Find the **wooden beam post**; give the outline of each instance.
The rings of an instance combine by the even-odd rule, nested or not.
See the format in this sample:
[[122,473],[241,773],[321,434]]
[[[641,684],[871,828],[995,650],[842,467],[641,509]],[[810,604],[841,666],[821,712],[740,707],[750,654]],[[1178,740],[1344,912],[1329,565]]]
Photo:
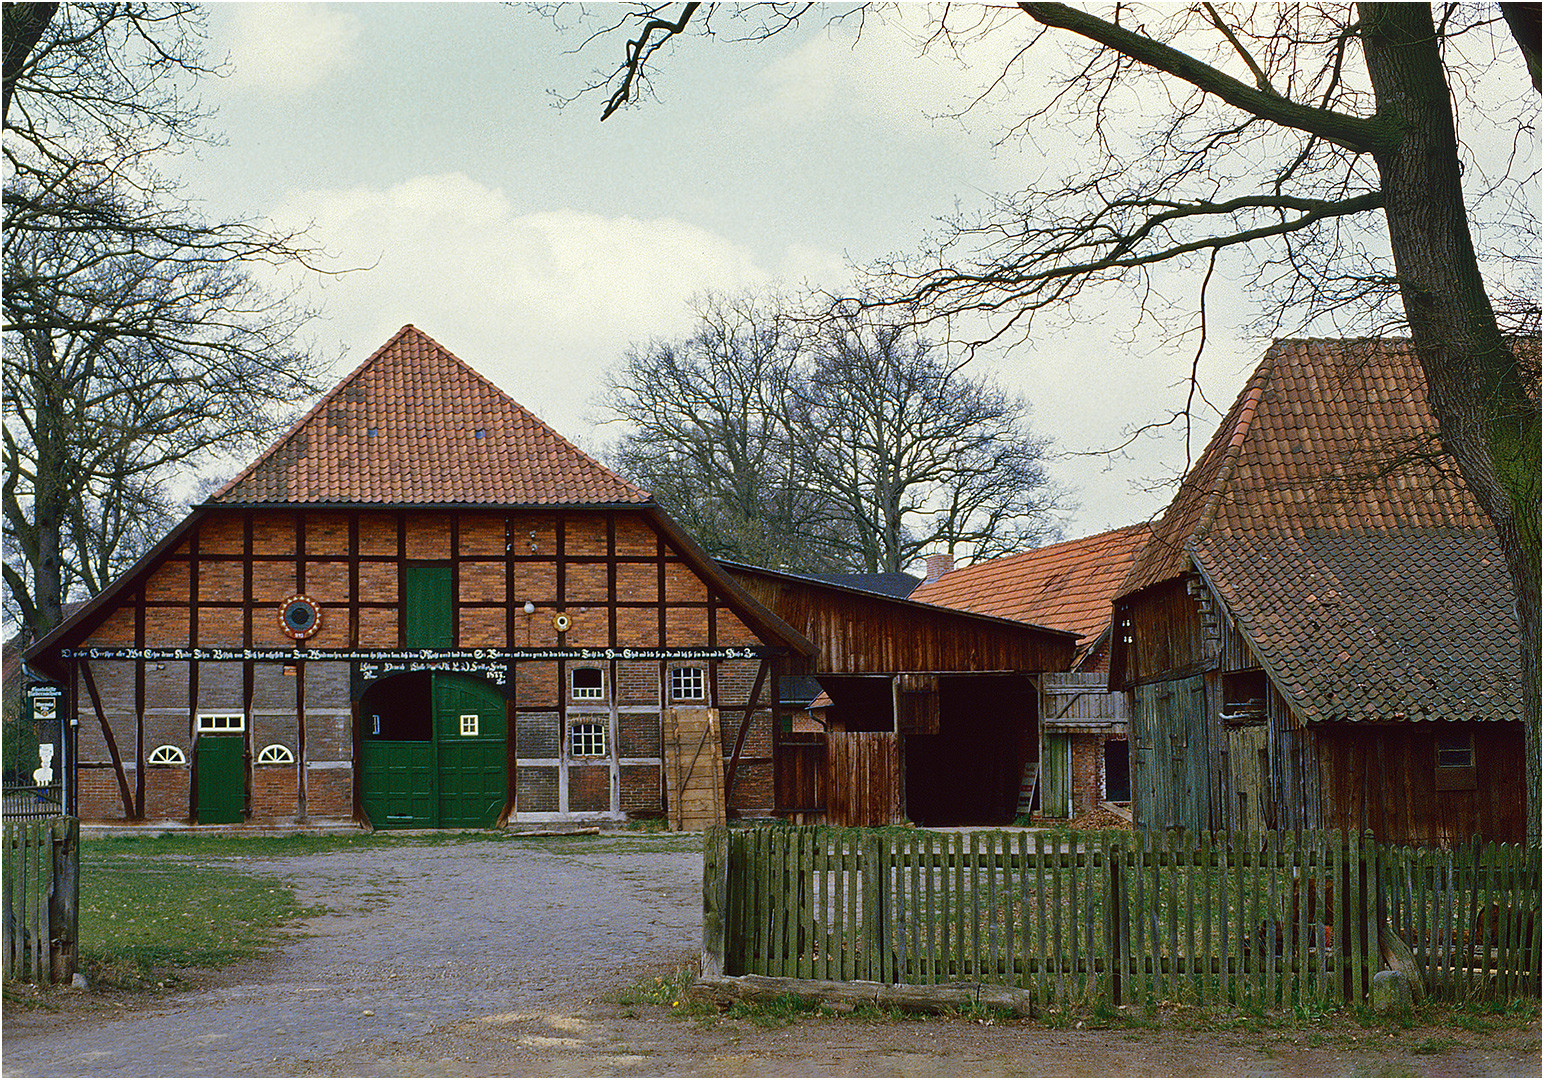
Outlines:
[[702,977],[708,979],[723,978],[725,971],[725,957],[727,936],[729,852],[729,834],[727,825],[717,824],[706,830],[704,844],[703,901]]

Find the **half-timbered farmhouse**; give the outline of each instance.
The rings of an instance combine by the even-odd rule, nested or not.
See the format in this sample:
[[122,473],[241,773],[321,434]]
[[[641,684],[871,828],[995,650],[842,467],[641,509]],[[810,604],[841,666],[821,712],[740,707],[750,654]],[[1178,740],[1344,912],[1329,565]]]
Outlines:
[[59,682],[78,725],[79,814],[93,820],[178,820],[213,823],[354,819],[378,827],[480,826],[661,813],[682,762],[734,754],[731,808],[772,811],[776,675],[803,671],[814,647],[720,570],[643,492],[588,457],[419,330],[408,325],[322,399],[287,435],[194,511],[132,569],[27,652],[30,665]]
[[1519,641],[1508,574],[1492,528],[1439,446],[1418,361],[1407,341],[1285,340],[1273,344],[1180,488],[1117,595],[1110,686],[1131,691],[1133,808],[1139,825],[1195,828],[1372,830],[1382,840],[1434,843],[1522,839],[1525,818]]
[[947,556],[930,557],[928,579],[911,595],[914,600],[1074,632],[1080,636],[1070,671],[1040,676],[1039,811],[1046,818],[1068,818],[1083,814],[1104,801],[1127,802],[1130,797],[1125,693],[1106,688],[1113,598],[1152,532],[1145,522],[957,568]]

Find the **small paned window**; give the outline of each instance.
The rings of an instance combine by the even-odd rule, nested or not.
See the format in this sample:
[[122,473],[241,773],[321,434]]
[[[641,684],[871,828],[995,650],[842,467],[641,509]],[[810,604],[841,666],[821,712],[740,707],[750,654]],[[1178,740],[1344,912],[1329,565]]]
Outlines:
[[676,700],[704,700],[706,696],[706,682],[704,669],[697,667],[673,668],[670,673],[670,687],[671,697]]
[[597,667],[576,667],[571,670],[571,681],[572,697],[577,700],[600,700],[604,698],[604,681],[602,669]]
[[571,725],[571,752],[574,757],[597,757],[606,755],[606,725],[602,723],[584,722]]
[[460,734],[463,736],[477,736],[479,732],[479,718],[478,714],[462,714],[460,717]]
[[1435,787],[1437,791],[1475,790],[1477,786],[1477,773],[1472,733],[1466,731],[1450,732],[1439,731],[1436,736],[1436,754]]
[[290,748],[282,744],[270,744],[262,749],[257,756],[256,763],[260,765],[294,765],[296,759]]
[[225,733],[242,732],[245,728],[245,714],[198,714],[197,718],[196,729],[199,733]]
[[148,765],[187,765],[186,755],[180,748],[170,745],[161,745],[152,750],[146,760]]

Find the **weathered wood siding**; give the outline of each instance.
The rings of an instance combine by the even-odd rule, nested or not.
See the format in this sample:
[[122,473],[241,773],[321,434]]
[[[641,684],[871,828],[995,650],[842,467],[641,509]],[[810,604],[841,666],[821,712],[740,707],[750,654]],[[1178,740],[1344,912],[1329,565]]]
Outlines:
[[892,732],[831,732],[827,738],[827,817],[830,824],[851,827],[875,827],[902,823],[904,816],[899,734]]
[[1207,698],[1205,680],[1199,675],[1187,679],[1138,685],[1134,690],[1130,724],[1133,816],[1136,824],[1144,828],[1181,828],[1201,830],[1213,828],[1211,785],[1206,769],[1209,758],[1207,740]]
[[1202,626],[1196,602],[1188,592],[1185,579],[1177,579],[1133,595],[1118,605],[1119,628],[1130,640],[1119,643],[1112,667],[1115,686],[1128,686],[1181,672],[1191,673],[1216,664],[1216,655]]
[[1438,790],[1436,778],[1436,724],[1331,724],[1314,727],[1308,734],[1318,766],[1321,797],[1320,817],[1326,828],[1370,830],[1381,840],[1450,846],[1478,839],[1521,843],[1525,832],[1526,800],[1523,769],[1523,735],[1520,723],[1489,722],[1450,726],[1473,733],[1477,785],[1471,790]]
[[811,819],[824,815],[827,804],[826,783],[827,734],[819,733],[783,733],[777,747],[776,790],[775,805],[779,813],[794,817]]
[[734,570],[732,575],[749,594],[818,646],[820,651],[813,661],[815,671],[850,674],[916,672],[1035,672],[1068,670],[1076,641],[1070,636],[1004,620],[992,620],[925,605],[913,604],[774,576]]

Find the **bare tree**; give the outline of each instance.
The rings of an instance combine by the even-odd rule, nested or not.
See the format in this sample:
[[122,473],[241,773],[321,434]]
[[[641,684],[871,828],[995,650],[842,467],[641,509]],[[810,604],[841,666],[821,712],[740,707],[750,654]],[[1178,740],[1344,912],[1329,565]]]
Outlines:
[[713,555],[777,569],[840,570],[826,540],[836,518],[828,501],[811,491],[806,481],[806,452],[789,428],[785,403],[794,374],[796,343],[780,305],[744,297],[707,296],[697,304],[698,329],[688,340],[633,348],[611,375],[603,406],[629,427],[610,454],[613,465],[647,489]]
[[983,378],[971,378],[922,335],[914,315],[866,300],[838,303],[819,321],[807,345],[811,358],[796,385],[791,412],[793,427],[812,449],[810,481],[842,508],[851,535],[840,543],[852,565],[869,572],[901,572],[932,549],[977,559],[1035,546],[1053,531],[1050,514],[1061,507],[1044,469],[1045,444],[1028,433],[1027,407]]
[[1043,468],[1044,444],[1028,435],[1025,406],[988,383],[954,370],[908,319],[862,304],[845,304],[815,316],[791,312],[783,302],[710,298],[699,307],[700,330],[680,345],[658,344],[631,352],[613,374],[605,405],[630,428],[612,457],[619,469],[643,485],[714,554],[791,571],[903,571],[926,551],[940,548],[975,558],[1033,545],[1047,534],[1056,502]]
[[167,486],[221,454],[238,453],[276,430],[296,401],[314,392],[318,367],[299,346],[297,333],[309,315],[260,288],[249,272],[254,263],[304,260],[308,254],[292,237],[271,235],[242,222],[205,223],[152,168],[156,153],[199,135],[200,114],[182,101],[182,81],[205,73],[197,57],[202,27],[195,7],[133,4],[6,5],[4,311],[4,520],[6,601],[30,635],[42,634],[60,621],[67,597],[96,591],[135,558],[164,527],[178,500]]
[[[1533,150],[1540,83],[1540,18],[1537,4],[1427,4],[1111,6],[1104,15],[1055,3],[1022,2],[1013,9],[940,7],[925,47],[956,48],[968,37],[994,32],[1019,34],[1022,43],[989,92],[1003,94],[1063,59],[1057,45],[1084,44],[1046,100],[1024,108],[1021,132],[1049,122],[1080,125],[1084,143],[1103,153],[1103,163],[1003,198],[977,219],[956,222],[922,260],[880,268],[896,302],[987,320],[986,339],[1025,334],[1036,313],[1074,302],[1089,285],[1145,283],[1155,266],[1196,264],[1203,283],[1219,252],[1252,252],[1278,322],[1306,323],[1330,315],[1338,329],[1364,333],[1389,332],[1396,314],[1420,358],[1442,442],[1495,526],[1515,590],[1520,633],[1530,838],[1540,837],[1540,417],[1537,369],[1515,350],[1490,298],[1519,290],[1537,298],[1537,279],[1507,283],[1507,246],[1530,268],[1538,263],[1538,200]],[[1465,166],[1464,133],[1495,120],[1499,105],[1470,96],[1472,80],[1517,55],[1516,152],[1500,174]],[[690,12],[673,5],[639,4],[625,27],[653,25],[604,84],[612,101],[634,100],[666,43],[714,16],[712,4]],[[1487,230],[1502,239],[1478,248],[1472,224],[1497,195],[1512,228]],[[803,5],[761,6],[763,37],[803,14]],[[1144,135],[1135,154],[1117,150],[1137,131]]]

